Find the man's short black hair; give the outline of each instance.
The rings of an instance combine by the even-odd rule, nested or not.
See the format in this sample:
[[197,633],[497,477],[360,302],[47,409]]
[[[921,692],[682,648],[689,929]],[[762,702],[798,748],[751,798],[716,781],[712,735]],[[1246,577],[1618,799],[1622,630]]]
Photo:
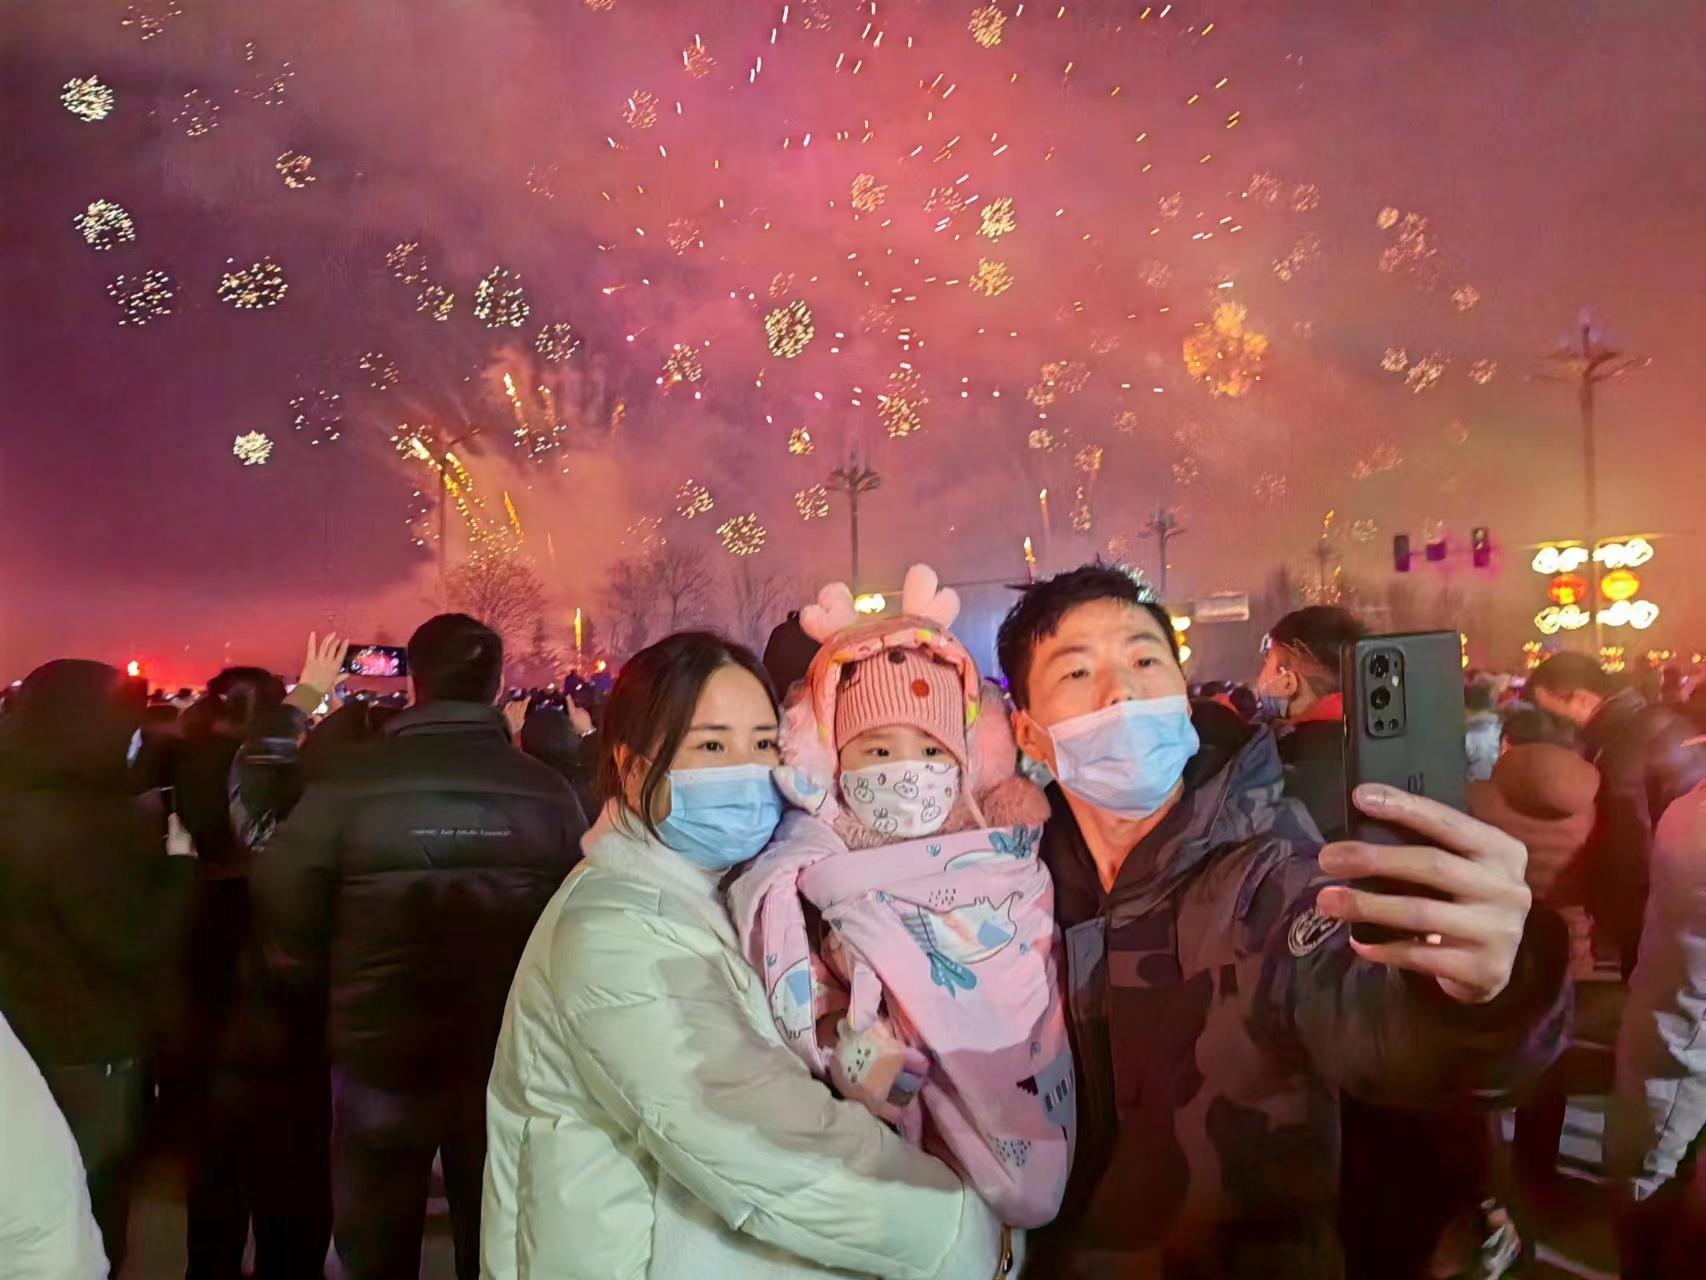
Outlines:
[[1586,690],[1603,699],[1613,696],[1619,689],[1618,683],[1589,655],[1576,652],[1562,652],[1548,657],[1529,674],[1525,688],[1531,698],[1534,692],[1546,691],[1565,699],[1578,690]]
[[1283,616],[1268,632],[1269,642],[1304,656],[1315,670],[1304,673],[1316,695],[1323,695],[1340,691],[1342,654],[1345,648],[1367,634],[1367,628],[1352,612],[1336,606],[1316,605],[1293,611]]
[[417,703],[456,701],[493,705],[501,688],[503,669],[503,645],[499,636],[479,621],[465,614],[440,614],[423,623],[411,637],[406,650]]
[[1153,616],[1177,663],[1179,659],[1177,639],[1171,617],[1150,588],[1124,570],[1099,560],[1036,582],[1014,588],[1021,594],[1000,625],[997,641],[998,660],[1015,704],[1023,709],[1028,703],[1028,678],[1036,645],[1056,633],[1064,617],[1075,608],[1104,599],[1134,604]]

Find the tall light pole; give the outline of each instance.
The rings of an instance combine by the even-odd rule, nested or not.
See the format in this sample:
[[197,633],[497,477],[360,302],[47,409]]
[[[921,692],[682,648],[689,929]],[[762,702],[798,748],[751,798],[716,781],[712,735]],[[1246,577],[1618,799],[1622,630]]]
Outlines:
[[851,455],[849,462],[830,473],[825,486],[831,491],[848,495],[851,539],[851,564],[850,589],[856,597],[860,592],[860,549],[859,506],[861,496],[881,487],[882,477],[871,467],[861,463],[856,450]]
[[1180,525],[1174,513],[1164,507],[1158,506],[1156,513],[1142,528],[1145,537],[1153,538],[1157,543],[1159,567],[1158,572],[1159,595],[1164,604],[1168,598],[1167,578],[1168,574],[1168,544],[1170,540],[1187,532],[1186,528]]
[[1599,547],[1595,427],[1595,389],[1598,384],[1648,367],[1651,358],[1625,354],[1606,347],[1595,334],[1586,311],[1579,318],[1579,339],[1561,345],[1547,357],[1545,366],[1533,376],[1541,379],[1575,384],[1582,430],[1584,519],[1591,577],[1589,612],[1593,624],[1594,658],[1599,660],[1602,647],[1602,630],[1599,618],[1601,566],[1597,554]]

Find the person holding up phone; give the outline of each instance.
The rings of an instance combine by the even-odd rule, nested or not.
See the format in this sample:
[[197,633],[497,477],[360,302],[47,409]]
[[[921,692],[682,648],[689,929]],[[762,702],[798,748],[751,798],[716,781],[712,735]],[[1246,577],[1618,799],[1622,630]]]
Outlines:
[[[1046,1276],[1169,1275],[1340,1277],[1343,1267],[1336,1230],[1339,1089],[1378,1102],[1493,1101],[1538,1073],[1559,1053],[1567,1020],[1566,939],[1555,917],[1530,915],[1522,845],[1494,828],[1426,799],[1376,786],[1357,790],[1356,807],[1414,832],[1410,845],[1322,844],[1300,806],[1283,798],[1283,775],[1271,732],[1194,725],[1167,611],[1123,571],[1096,563],[1030,586],[1002,624],[998,653],[1015,698],[1014,733],[1023,751],[1055,776],[1042,853],[1054,877],[1077,1071],[1080,1144],[1060,1223],[1036,1240],[1036,1266]],[[1346,925],[1357,921],[1390,926],[1413,936],[1376,945],[1353,941]],[[1381,873],[1417,891],[1381,896],[1342,883]]]

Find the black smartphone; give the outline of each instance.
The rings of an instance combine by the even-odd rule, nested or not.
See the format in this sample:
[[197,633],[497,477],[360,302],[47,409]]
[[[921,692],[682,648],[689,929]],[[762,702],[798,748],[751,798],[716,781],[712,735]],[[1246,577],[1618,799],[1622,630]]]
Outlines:
[[345,675],[372,677],[404,677],[408,675],[407,652],[403,646],[373,645],[351,646],[346,655],[342,669]]
[[[1380,783],[1431,799],[1462,811],[1467,805],[1464,694],[1460,635],[1453,630],[1364,637],[1345,649],[1342,660],[1345,726],[1345,810],[1348,839],[1378,844],[1412,844],[1417,837],[1405,828],[1368,817],[1355,807],[1351,797],[1360,783]],[[1384,926],[1355,923],[1352,936],[1364,943],[1390,942],[1410,935]],[[1358,884],[1369,891],[1436,896],[1414,886],[1377,877]]]

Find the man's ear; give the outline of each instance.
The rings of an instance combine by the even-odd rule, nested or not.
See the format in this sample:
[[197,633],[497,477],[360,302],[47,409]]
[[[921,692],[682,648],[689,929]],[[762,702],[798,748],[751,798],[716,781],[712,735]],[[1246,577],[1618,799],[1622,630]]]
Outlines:
[[1023,709],[1014,709],[1011,718],[1014,739],[1020,750],[1033,761],[1046,764],[1052,769],[1055,765],[1052,736]]

